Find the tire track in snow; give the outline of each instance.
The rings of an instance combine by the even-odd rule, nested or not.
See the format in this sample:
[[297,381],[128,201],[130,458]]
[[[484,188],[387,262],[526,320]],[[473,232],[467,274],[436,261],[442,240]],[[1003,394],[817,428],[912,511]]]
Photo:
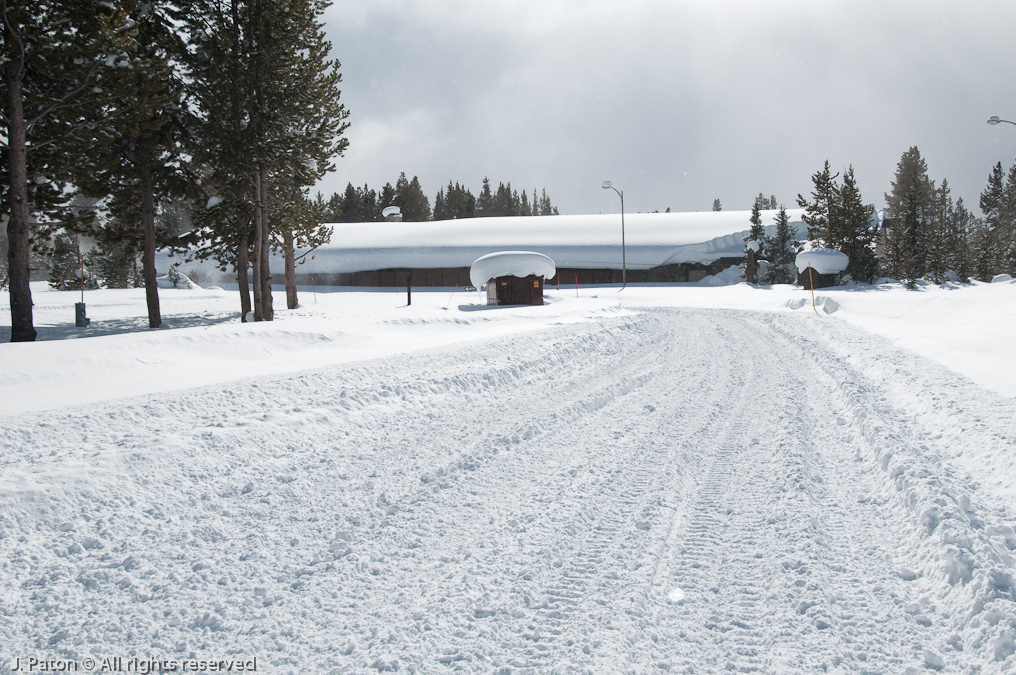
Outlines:
[[[923,667],[946,672],[1009,673],[1016,665],[1016,565],[1013,506],[996,489],[982,490],[965,468],[978,469],[978,451],[963,452],[973,444],[995,445],[1016,431],[1016,400],[1002,401],[925,360],[847,326],[805,325],[795,330],[778,327],[788,341],[800,347],[828,378],[831,400],[839,410],[856,447],[855,466],[864,466],[872,490],[859,499],[876,504],[884,519],[893,523],[899,536],[884,554],[900,584],[890,594],[897,612],[906,615],[914,637],[908,658],[914,673]],[[954,428],[961,427],[965,433],[957,436]],[[942,408],[945,414],[928,414]],[[996,415],[993,425],[984,422]],[[959,453],[952,445],[962,443]]]
[[[815,338],[805,319],[753,313],[652,310],[642,314],[373,362],[117,404],[90,405],[63,415],[21,416],[1,432],[12,449],[2,467],[12,486],[0,490],[0,530],[0,564],[5,603],[0,642],[14,650],[50,649],[61,655],[148,650],[170,656],[256,653],[273,672],[697,672],[901,672],[943,662],[942,672],[1004,673],[1014,662],[1004,639],[1016,621],[1006,580],[1007,522],[962,475],[950,475],[945,452],[919,421],[886,404],[887,393],[836,351],[835,337],[861,352],[867,343],[825,321]],[[685,593],[681,604],[667,599],[675,588]]]
[[[684,526],[679,529],[680,547],[664,567],[663,579],[675,586],[671,602],[661,601],[662,592],[654,592],[656,632],[633,652],[651,655],[640,662],[647,668],[676,672],[898,672],[920,655],[915,627],[894,599],[905,590],[891,565],[875,556],[903,534],[875,513],[872,505],[851,499],[864,477],[843,459],[853,461],[857,439],[830,421],[844,415],[827,401],[828,378],[781,346],[785,338],[742,313],[729,313],[743,325],[739,339],[774,344],[771,355],[754,351],[754,374],[749,378],[746,408],[730,410],[736,421],[695,501]],[[870,545],[860,552],[855,545],[860,532]]]

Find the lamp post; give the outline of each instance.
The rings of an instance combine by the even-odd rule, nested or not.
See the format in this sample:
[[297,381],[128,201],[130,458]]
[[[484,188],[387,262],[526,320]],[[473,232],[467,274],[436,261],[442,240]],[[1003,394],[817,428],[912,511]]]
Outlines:
[[622,244],[622,288],[626,288],[626,259],[625,242],[624,219],[624,210],[623,191],[619,191],[613,187],[611,181],[607,180],[602,183],[601,187],[604,189],[612,189],[619,195],[621,203]]
[[993,126],[1002,123],[1007,123],[1016,126],[1016,122],[1000,119],[997,115],[993,115],[986,120],[986,123]]

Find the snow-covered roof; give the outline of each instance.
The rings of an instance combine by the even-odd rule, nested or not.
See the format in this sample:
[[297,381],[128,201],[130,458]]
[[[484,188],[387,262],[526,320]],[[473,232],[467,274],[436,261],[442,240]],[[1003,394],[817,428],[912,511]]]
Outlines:
[[[424,222],[336,223],[331,241],[313,252],[314,259],[306,261],[298,270],[302,273],[334,273],[396,268],[468,267],[476,259],[492,252],[519,250],[538,252],[551,258],[558,268],[621,268],[621,214],[477,218]],[[676,213],[634,213],[625,215],[626,260],[628,269],[647,269],[669,263],[712,262],[719,258],[742,255],[750,217],[750,211],[711,211]],[[799,208],[787,211],[801,238],[805,232]],[[763,221],[770,229],[774,228],[775,211],[763,211]],[[282,260],[273,256],[272,271],[282,271]]]
[[546,280],[555,277],[556,269],[554,261],[543,254],[527,251],[506,251],[493,253],[483,256],[473,262],[470,268],[470,278],[472,285],[478,288],[489,280],[503,276],[525,277],[531,275],[543,276]]
[[826,248],[817,248],[799,253],[795,260],[798,271],[803,272],[810,266],[817,274],[835,274],[845,270],[849,262],[849,257],[842,252]]

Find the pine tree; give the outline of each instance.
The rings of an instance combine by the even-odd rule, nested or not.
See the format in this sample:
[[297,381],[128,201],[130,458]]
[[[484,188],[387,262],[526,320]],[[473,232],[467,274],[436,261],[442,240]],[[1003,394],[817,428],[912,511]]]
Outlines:
[[[749,233],[744,239],[745,242],[757,242],[755,249],[757,259],[765,259],[765,252],[763,248],[766,234],[761,212],[768,203],[760,193],[756,198],[752,206],[751,215],[749,219],[750,227]],[[749,249],[746,245],[745,252]]]
[[946,279],[947,273],[950,269],[951,257],[951,244],[949,234],[949,224],[953,207],[952,200],[947,180],[943,179],[942,184],[934,193],[935,206],[930,221],[927,225],[927,249],[926,272],[932,282],[941,285]]
[[332,228],[322,224],[324,214],[307,198],[307,189],[299,181],[295,181],[287,187],[276,181],[273,203],[277,204],[277,230],[280,240],[273,247],[282,251],[284,260],[284,274],[288,309],[295,309],[298,305],[298,298],[296,282],[296,266],[303,263],[312,252],[330,240],[333,233]]
[[973,276],[978,280],[984,282],[990,281],[996,272],[997,248],[996,237],[997,231],[992,229],[984,219],[975,224],[971,237]]
[[873,205],[865,205],[856,182],[852,164],[843,174],[841,186],[835,186],[836,205],[833,211],[834,229],[840,241],[838,249],[848,256],[848,265],[845,272],[857,281],[871,283],[878,275],[878,262],[874,250],[878,231]]
[[353,183],[348,183],[346,188],[341,197],[341,201],[337,210],[338,212],[333,211],[333,217],[336,222],[342,222],[346,223],[355,222],[365,222],[362,220],[363,212],[363,202],[361,189],[354,188]]
[[[758,262],[766,258],[763,248],[765,241],[765,230],[762,220],[761,211],[763,206],[768,204],[760,193],[754,201],[749,219],[750,227],[748,235],[744,238],[745,244],[743,251],[746,258],[746,267],[742,272],[742,278],[747,278],[749,282],[760,281],[758,271]],[[753,273],[749,276],[748,263],[753,261]]]
[[771,236],[767,236],[764,240],[764,245],[770,264],[768,268],[768,284],[789,284],[796,282],[796,275],[793,271],[795,259],[798,252],[795,242],[796,228],[789,225],[789,217],[785,208],[781,205],[776,215],[776,232]]
[[435,213],[434,220],[449,219],[470,218],[476,216],[476,199],[468,189],[462,186],[456,181],[454,185],[449,179],[446,195],[446,212],[443,218],[438,218]]
[[892,192],[885,195],[888,215],[891,220],[891,227],[886,248],[886,272],[906,283],[908,287],[913,288],[917,279],[922,278],[926,272],[928,229],[933,209],[933,199],[934,183],[929,179],[927,166],[915,145],[903,154],[897,168],[895,179],[892,183]]
[[412,181],[407,180],[405,172],[402,172],[396,182],[394,195],[392,203],[400,207],[403,221],[412,222],[419,222],[431,220],[431,211],[429,202],[421,187],[417,176],[413,177]]
[[1016,164],[1011,168],[1007,178],[1000,162],[991,171],[986,188],[980,197],[980,207],[984,217],[984,224],[975,240],[976,254],[975,276],[982,281],[989,281],[994,275],[1011,270],[1014,255],[1013,250],[1016,245]]
[[45,246],[51,232],[70,225],[78,218],[59,209],[67,203],[73,166],[85,156],[94,138],[109,130],[114,121],[103,117],[100,112],[111,96],[103,87],[113,65],[106,62],[122,51],[127,17],[124,8],[107,3],[66,0],[5,0],[0,90],[4,114],[0,115],[0,132],[4,139],[4,165],[0,167],[3,213],[7,216],[9,289],[11,301],[11,342],[32,341],[37,337],[33,322],[29,267],[34,237],[29,223],[32,213],[46,214],[42,221],[48,223],[34,240],[37,246]]
[[541,216],[554,215],[559,215],[558,208],[553,206],[545,188],[541,192],[541,196],[539,202],[539,211]]
[[722,211],[722,206],[721,202],[719,198],[715,198],[713,202],[712,207],[712,211],[715,212]]
[[444,189],[442,186],[435,198],[433,211],[432,214],[434,221],[450,219],[448,213],[445,202],[445,196]]
[[515,216],[519,215],[520,202],[517,192],[513,194],[510,182],[506,185],[500,182],[494,198],[494,211],[492,215],[499,216]]
[[484,177],[481,190],[476,200],[475,212],[477,217],[485,217],[494,215],[495,208],[494,197],[490,187],[490,183],[489,178]]
[[81,261],[77,238],[66,233],[62,232],[54,236],[52,250],[49,257],[48,282],[50,287],[55,290],[74,290],[80,287]]
[[[241,214],[249,209],[253,233],[252,260],[255,320],[273,320],[269,258],[272,245],[280,245],[280,237],[274,236],[272,199],[295,184],[309,186],[333,167],[331,160],[342,153],[349,142],[343,137],[348,113],[340,102],[340,63],[327,57],[330,50],[320,18],[328,3],[324,0],[193,0],[187,16],[193,45],[192,89],[202,114],[203,134],[197,152],[213,169],[213,186],[233,217],[218,221],[236,229],[216,236],[217,241],[235,246],[238,274],[245,278],[249,231]],[[243,310],[246,278],[240,280]]]
[[0,227],[0,290],[6,290],[8,285],[8,276],[9,272],[8,263],[8,241],[6,228]]
[[999,242],[999,272],[1016,275],[1016,163],[1009,170],[1002,200],[1000,231],[998,236]]
[[820,247],[839,249],[843,237],[838,230],[838,198],[836,180],[839,174],[832,174],[828,160],[826,160],[823,169],[815,173],[812,178],[813,182],[812,199],[809,201],[798,193],[797,204],[806,211],[801,218],[807,226],[807,239]]
[[[117,94],[107,113],[120,120],[116,135],[105,140],[90,157],[92,161],[78,165],[77,185],[94,198],[114,194],[122,196],[118,203],[124,206],[137,205],[138,218],[135,222],[143,245],[142,263],[150,328],[157,328],[161,324],[155,256],[156,248],[168,242],[160,238],[155,224],[157,207],[160,199],[188,195],[190,186],[183,164],[183,150],[180,142],[191,118],[180,105],[184,88],[181,70],[186,51],[177,29],[183,14],[174,2],[145,2],[137,4],[129,16],[134,25],[126,51],[120,56],[107,87]],[[107,237],[100,228],[89,232],[101,241]],[[124,237],[118,230],[112,237],[115,241]],[[121,224],[131,221],[121,217]]]
[[971,237],[975,227],[975,219],[966,208],[961,197],[956,202],[950,214],[948,227],[950,244],[952,251],[952,268],[961,282],[968,282],[973,273],[973,265],[971,245]]
[[85,257],[85,268],[91,271],[96,282],[107,288],[119,289],[136,288],[144,285],[144,279],[139,266],[138,252],[128,241],[117,242],[113,241],[105,241],[100,243],[98,248],[88,253]]

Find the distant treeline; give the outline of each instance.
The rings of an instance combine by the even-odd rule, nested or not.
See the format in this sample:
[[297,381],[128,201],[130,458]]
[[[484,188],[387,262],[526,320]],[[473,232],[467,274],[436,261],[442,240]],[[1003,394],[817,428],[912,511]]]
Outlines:
[[362,187],[354,187],[350,182],[342,194],[334,193],[326,200],[320,192],[316,197],[315,208],[324,216],[324,222],[373,222],[385,220],[380,212],[387,206],[399,206],[403,221],[414,222],[479,217],[559,215],[557,207],[553,206],[545,188],[538,195],[534,187],[531,198],[524,189],[521,193],[512,189],[511,183],[498,183],[496,190],[492,190],[489,178],[484,177],[479,195],[475,197],[468,188],[450,180],[447,186],[440,189],[434,199],[433,209],[416,176],[409,181],[403,171],[394,185],[387,183],[379,191],[372,189],[366,184]]

